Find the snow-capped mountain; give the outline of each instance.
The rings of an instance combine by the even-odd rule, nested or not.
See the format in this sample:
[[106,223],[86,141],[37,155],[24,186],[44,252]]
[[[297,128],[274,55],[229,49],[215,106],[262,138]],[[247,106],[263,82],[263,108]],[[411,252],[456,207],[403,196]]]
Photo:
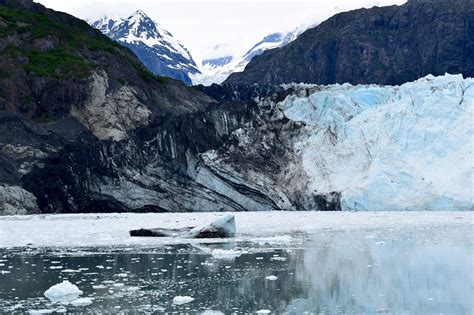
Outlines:
[[222,83],[231,74],[235,72],[242,72],[250,61],[256,56],[261,54],[265,51],[271,49],[282,47],[293,41],[304,31],[311,26],[304,26],[287,33],[274,33],[266,36],[249,50],[240,56],[226,56],[210,59],[203,60],[201,67],[201,73],[190,75],[194,85],[195,84],[211,85],[213,83]]
[[200,73],[198,68],[189,51],[167,30],[161,26],[158,22],[154,21],[142,11],[138,10],[126,18],[118,17],[105,17],[96,21],[90,22],[91,26],[98,29],[105,35],[131,49],[150,71],[158,75],[171,77],[182,81],[187,84],[191,84],[190,75],[195,75]]

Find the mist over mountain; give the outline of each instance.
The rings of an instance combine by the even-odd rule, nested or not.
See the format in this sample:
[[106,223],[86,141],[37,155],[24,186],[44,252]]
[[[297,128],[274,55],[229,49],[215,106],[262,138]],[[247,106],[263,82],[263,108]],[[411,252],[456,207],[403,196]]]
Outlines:
[[204,60],[201,67],[201,73],[192,75],[192,79],[194,84],[210,85],[214,83],[221,83],[228,78],[230,74],[237,72],[242,72],[250,61],[255,57],[263,53],[264,51],[285,46],[297,38],[307,27],[300,27],[288,33],[274,33],[266,36],[247,51],[244,54],[235,56],[227,56]]

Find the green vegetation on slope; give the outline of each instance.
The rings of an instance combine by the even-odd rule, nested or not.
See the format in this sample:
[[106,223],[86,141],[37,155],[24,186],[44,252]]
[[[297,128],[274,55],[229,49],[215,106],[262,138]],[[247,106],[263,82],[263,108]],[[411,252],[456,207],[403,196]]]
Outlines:
[[[60,78],[80,78],[89,76],[92,70],[101,66],[96,62],[83,56],[92,52],[103,51],[123,57],[134,67],[141,78],[147,81],[154,80],[164,83],[169,79],[155,76],[137,61],[132,58],[128,50],[90,27],[87,23],[76,20],[69,24],[57,22],[46,15],[33,12],[19,8],[7,6],[0,6],[0,39],[9,36],[17,37],[21,40],[21,44],[14,43],[7,46],[4,50],[0,51],[0,55],[12,57],[24,56],[28,58],[28,63],[23,67],[27,72],[39,76]],[[38,49],[38,41],[48,41],[52,47],[48,49]]]

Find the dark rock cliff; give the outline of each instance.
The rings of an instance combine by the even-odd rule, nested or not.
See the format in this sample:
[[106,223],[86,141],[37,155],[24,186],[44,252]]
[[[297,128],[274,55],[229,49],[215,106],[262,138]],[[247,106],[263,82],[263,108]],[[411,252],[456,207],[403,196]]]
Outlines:
[[225,82],[233,84],[249,84],[253,83],[274,84],[293,82],[324,84],[343,83],[348,82],[354,84],[385,84],[394,85],[412,81],[429,74],[440,75],[447,73],[461,73],[465,76],[474,76],[474,0],[411,0],[406,5],[356,10],[336,15],[318,26],[305,32],[297,39],[285,47],[267,51],[250,62],[243,73],[233,73]]
[[[278,177],[257,183],[248,175],[208,167],[200,155],[211,150],[229,150],[229,159],[239,159],[239,153],[232,154],[233,133],[241,128],[259,128],[267,125],[266,119],[271,113],[271,107],[259,106],[256,100],[265,97],[273,101],[283,100],[287,93],[280,88],[255,86],[245,87],[220,86],[188,88],[178,81],[154,76],[145,69],[129,50],[118,45],[83,22],[68,15],[52,11],[30,1],[7,0],[0,3],[0,136],[0,214],[44,212],[161,211],[195,211],[268,210],[290,207],[289,203],[282,203],[265,183],[278,181]],[[284,160],[284,149],[273,146],[283,158],[278,162],[267,163],[270,151],[249,150],[244,167],[276,172]],[[278,122],[274,128],[282,128]],[[271,141],[282,141],[273,137]]]

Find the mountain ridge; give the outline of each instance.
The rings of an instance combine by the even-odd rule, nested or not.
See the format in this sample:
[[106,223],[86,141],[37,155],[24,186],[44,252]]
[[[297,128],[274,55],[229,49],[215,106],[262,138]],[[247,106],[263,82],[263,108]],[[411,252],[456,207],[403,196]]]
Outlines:
[[233,73],[225,82],[233,84],[278,84],[292,82],[324,84],[342,83],[365,84],[373,83],[395,85],[415,80],[428,74],[439,75],[446,73],[462,73],[467,76],[474,76],[474,8],[472,0],[456,0],[449,3],[434,0],[426,1],[410,1],[402,6],[376,7],[369,9],[361,9],[337,14],[314,28],[308,30],[299,36],[297,40],[282,48],[267,51],[250,62],[243,73]]

